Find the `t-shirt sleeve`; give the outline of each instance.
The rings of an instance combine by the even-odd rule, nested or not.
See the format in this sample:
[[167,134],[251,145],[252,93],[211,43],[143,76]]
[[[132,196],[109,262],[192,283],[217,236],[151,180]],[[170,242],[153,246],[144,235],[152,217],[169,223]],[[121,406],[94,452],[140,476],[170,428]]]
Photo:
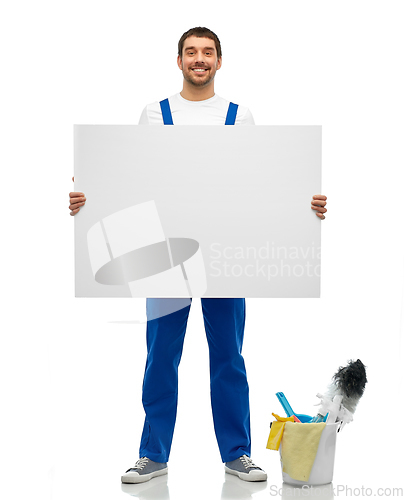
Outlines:
[[236,121],[235,125],[255,125],[255,122],[253,116],[251,112],[248,108],[241,108],[237,114]]
[[245,118],[245,124],[248,125],[255,125],[255,122],[252,114],[250,110],[248,108]]
[[140,117],[139,121],[139,125],[149,125],[149,121],[147,109],[147,106],[146,106],[143,111]]
[[139,125],[158,125],[163,124],[163,120],[160,106],[159,102],[155,102],[147,105],[144,109],[142,113],[139,121]]

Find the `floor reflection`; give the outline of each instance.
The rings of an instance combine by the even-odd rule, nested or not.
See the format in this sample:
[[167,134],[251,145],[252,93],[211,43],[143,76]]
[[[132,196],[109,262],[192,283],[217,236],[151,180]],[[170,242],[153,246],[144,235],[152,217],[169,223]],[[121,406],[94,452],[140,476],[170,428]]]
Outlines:
[[268,481],[250,482],[244,481],[233,475],[225,473],[225,480],[222,487],[221,500],[247,500],[252,499],[252,495],[258,492],[262,491],[268,487]]
[[324,485],[316,486],[293,486],[283,482],[281,492],[281,498],[283,499],[298,498],[324,500],[334,500],[333,484],[329,483]]
[[[222,485],[221,500],[251,500],[254,494],[267,489],[271,497],[276,497],[284,499],[297,498],[323,500],[334,500],[333,483],[319,486],[308,486],[298,487],[283,483],[281,487],[269,484],[265,481],[261,482],[249,482],[240,480],[238,477],[225,473],[225,479]],[[122,484],[121,489],[125,493],[140,500],[170,500],[168,484],[168,475],[153,478],[153,479],[144,483],[136,484]],[[197,481],[194,486],[197,488]]]
[[143,500],[170,500],[168,485],[167,483],[168,479],[168,474],[156,477],[146,482],[137,484],[121,484],[122,491],[133,497]]
[[[123,492],[140,500],[170,500],[168,485],[168,475],[153,478],[153,479],[144,483],[136,484],[122,484],[121,487]],[[248,482],[240,480],[238,477],[225,473],[225,480],[222,486],[221,500],[247,500],[252,499],[252,495],[265,489],[268,487],[268,483],[264,481],[262,482]],[[197,487],[197,482],[194,486]]]

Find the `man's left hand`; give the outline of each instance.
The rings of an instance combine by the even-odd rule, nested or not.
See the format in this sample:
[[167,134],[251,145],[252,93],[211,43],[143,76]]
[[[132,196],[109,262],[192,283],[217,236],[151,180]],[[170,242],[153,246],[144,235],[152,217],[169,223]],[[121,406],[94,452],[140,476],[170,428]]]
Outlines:
[[325,219],[324,213],[326,213],[327,209],[325,208],[327,197],[323,195],[313,195],[313,198],[311,202],[311,209],[316,210],[316,214],[321,220]]

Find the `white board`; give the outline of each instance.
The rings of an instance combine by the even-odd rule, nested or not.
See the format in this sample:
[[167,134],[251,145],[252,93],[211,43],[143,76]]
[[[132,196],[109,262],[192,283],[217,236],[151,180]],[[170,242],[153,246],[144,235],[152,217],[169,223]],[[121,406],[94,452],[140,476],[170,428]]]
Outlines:
[[76,125],[74,129],[75,159],[75,191],[85,192],[87,202],[75,217],[75,249],[76,297],[320,297],[320,220],[310,206],[312,195],[321,193],[321,126],[148,126],[126,125]]

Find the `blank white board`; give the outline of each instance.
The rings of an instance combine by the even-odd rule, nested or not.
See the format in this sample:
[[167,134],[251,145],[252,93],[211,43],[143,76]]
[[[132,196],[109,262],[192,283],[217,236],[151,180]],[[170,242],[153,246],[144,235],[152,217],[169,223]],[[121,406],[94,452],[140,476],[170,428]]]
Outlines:
[[87,202],[75,217],[75,284],[77,297],[320,297],[320,220],[310,206],[312,195],[321,193],[321,126],[149,126],[127,125],[75,125],[74,130],[74,190],[85,192]]

